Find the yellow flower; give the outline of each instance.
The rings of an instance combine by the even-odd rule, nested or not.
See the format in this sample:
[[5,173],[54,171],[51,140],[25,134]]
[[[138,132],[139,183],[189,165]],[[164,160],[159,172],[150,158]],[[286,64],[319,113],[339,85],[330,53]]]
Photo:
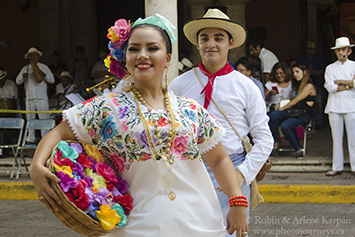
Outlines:
[[99,210],[96,211],[97,217],[102,226],[105,230],[109,230],[116,226],[116,224],[120,222],[121,220],[121,216],[119,216],[115,210],[111,208],[109,204],[105,204],[107,205],[101,205]]
[[97,189],[98,187],[102,187],[107,188],[106,181],[104,177],[96,173],[93,173],[93,170],[88,168],[85,168],[83,173],[93,179],[92,185],[93,183],[93,189]]
[[105,160],[104,158],[97,147],[98,146],[96,146],[89,144],[85,144],[84,147],[86,150],[87,155],[91,158],[95,160],[97,162],[104,162]]
[[57,164],[53,163],[53,165],[56,171],[59,171],[57,172],[61,171],[65,174],[69,175],[71,179],[72,177],[73,179],[72,171],[70,167],[71,166],[58,166]]

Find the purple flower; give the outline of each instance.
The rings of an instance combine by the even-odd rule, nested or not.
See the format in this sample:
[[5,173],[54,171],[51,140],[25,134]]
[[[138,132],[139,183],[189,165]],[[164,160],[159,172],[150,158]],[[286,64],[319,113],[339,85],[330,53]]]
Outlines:
[[73,149],[79,154],[83,152],[83,147],[78,143],[71,143],[70,142],[69,147],[75,148]]
[[76,178],[71,178],[69,175],[65,174],[61,171],[57,172],[56,173],[58,177],[61,181],[60,183],[59,183],[63,191],[66,193],[68,192],[70,188],[74,189],[76,188],[78,184],[77,180],[74,179]]
[[129,107],[127,106],[122,107],[124,108],[120,107],[119,107],[118,111],[118,115],[119,119],[121,119],[125,117],[127,116],[125,115],[127,115],[129,111]]
[[138,139],[138,145],[148,147],[148,143],[147,138],[145,131],[141,132],[143,133],[135,132],[135,134]]
[[118,182],[116,186],[118,190],[121,194],[126,193],[128,190],[128,186],[127,182],[120,179],[118,179]]
[[89,208],[85,211],[85,213],[90,215],[91,216],[96,220],[97,220],[96,211],[97,210],[99,210],[99,207],[94,205],[94,204],[90,202]]

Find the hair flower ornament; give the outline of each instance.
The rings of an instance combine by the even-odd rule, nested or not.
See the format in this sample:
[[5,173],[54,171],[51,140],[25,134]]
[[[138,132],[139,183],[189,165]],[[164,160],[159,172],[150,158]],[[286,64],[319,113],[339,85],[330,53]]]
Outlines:
[[108,44],[108,46],[110,53],[104,61],[105,65],[109,70],[109,72],[117,76],[122,79],[128,74],[125,68],[125,53],[127,45],[127,41],[132,28],[138,25],[144,24],[148,24],[157,26],[165,30],[169,37],[172,45],[176,44],[176,37],[174,33],[176,27],[169,22],[166,18],[157,13],[155,16],[151,16],[144,19],[140,18],[131,26],[130,19],[128,22],[124,19],[118,19],[115,23],[115,25],[110,27],[108,30],[107,38],[111,41]]

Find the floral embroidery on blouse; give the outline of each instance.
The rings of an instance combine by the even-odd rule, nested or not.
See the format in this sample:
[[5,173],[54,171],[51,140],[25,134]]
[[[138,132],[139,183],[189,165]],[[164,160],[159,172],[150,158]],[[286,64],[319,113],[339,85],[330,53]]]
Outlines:
[[[116,170],[120,172],[126,171],[134,160],[140,162],[152,159],[148,145],[147,136],[137,110],[136,104],[131,93],[111,93],[94,97],[64,112],[64,116],[69,123],[77,137],[87,143],[91,143],[97,145],[104,156],[108,158]],[[224,130],[214,118],[201,106],[193,100],[183,97],[178,97],[171,93],[170,98],[176,121],[177,128],[173,153],[175,159],[188,160],[201,159],[201,153],[206,152],[218,143],[224,134]],[[168,137],[169,126],[167,113],[163,110],[153,110],[152,113],[158,124],[162,145],[156,145],[158,150],[166,148],[166,141]],[[153,125],[153,119],[146,107],[140,104],[143,113],[149,125]],[[150,126],[153,138],[156,143],[157,139],[154,126]]]

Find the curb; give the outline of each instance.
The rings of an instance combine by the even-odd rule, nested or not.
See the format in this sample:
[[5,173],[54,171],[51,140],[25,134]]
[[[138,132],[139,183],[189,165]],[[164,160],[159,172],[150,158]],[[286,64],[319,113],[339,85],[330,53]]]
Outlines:
[[[259,184],[258,189],[264,200],[263,203],[324,203],[355,204],[355,185],[302,185],[294,184],[290,185],[284,184]],[[30,182],[0,182],[0,200],[38,200],[37,194],[33,184]]]
[[295,184],[291,185],[279,184],[259,184],[258,187],[260,193],[264,199],[264,203],[314,203],[351,204],[355,203],[355,185],[299,185]]

